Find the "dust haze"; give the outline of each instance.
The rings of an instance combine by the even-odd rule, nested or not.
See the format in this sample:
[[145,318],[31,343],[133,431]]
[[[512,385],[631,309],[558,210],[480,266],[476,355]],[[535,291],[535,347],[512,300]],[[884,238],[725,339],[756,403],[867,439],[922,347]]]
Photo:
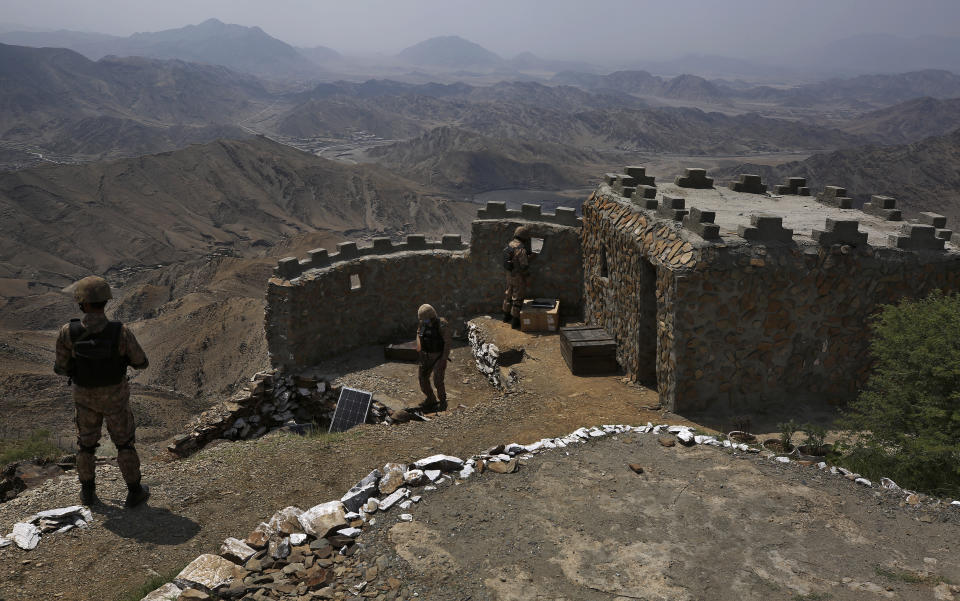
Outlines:
[[721,4],[710,0],[648,1],[626,0],[554,0],[549,3],[524,1],[368,0],[348,3],[286,0],[270,3],[248,0],[201,0],[193,2],[158,3],[139,0],[101,0],[93,11],[90,4],[64,0],[42,0],[28,3],[4,0],[0,26],[6,29],[64,29],[127,36],[133,33],[178,28],[214,17],[224,22],[263,28],[267,33],[297,47],[322,46],[355,55],[393,54],[426,38],[444,35],[461,35],[508,59],[525,51],[549,58],[623,64],[638,60],[664,60],[687,54],[718,55],[763,62],[798,63],[823,44],[861,35],[895,34],[902,37],[955,36],[960,18],[960,4],[952,0],[858,0],[797,2],[793,0],[730,0]]

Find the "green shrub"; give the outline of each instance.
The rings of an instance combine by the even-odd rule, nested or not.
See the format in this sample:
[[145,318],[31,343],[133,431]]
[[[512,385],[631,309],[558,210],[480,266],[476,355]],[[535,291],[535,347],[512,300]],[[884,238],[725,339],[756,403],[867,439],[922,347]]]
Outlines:
[[0,439],[0,468],[12,462],[30,459],[37,459],[43,461],[52,461],[65,453],[50,440],[50,432],[46,430],[35,430],[27,439]]
[[802,428],[805,434],[803,446],[807,447],[809,451],[816,455],[822,455],[828,430],[825,427],[807,423]]
[[781,449],[785,452],[789,452],[792,448],[792,440],[793,436],[799,428],[798,424],[792,419],[790,421],[779,423],[777,426],[780,431],[779,442],[780,440]]
[[846,411],[841,425],[853,433],[852,442],[840,462],[874,480],[886,475],[902,486],[938,495],[960,496],[960,295],[944,295],[936,291],[923,300],[903,300],[899,305],[886,305],[870,325],[874,333],[871,349],[875,364],[865,389]]

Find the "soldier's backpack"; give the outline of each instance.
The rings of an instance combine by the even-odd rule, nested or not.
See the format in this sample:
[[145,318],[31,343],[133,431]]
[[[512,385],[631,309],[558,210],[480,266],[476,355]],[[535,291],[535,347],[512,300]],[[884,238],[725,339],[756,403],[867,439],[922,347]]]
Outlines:
[[503,267],[508,271],[513,271],[513,266],[514,248],[508,244],[502,251],[503,255]]
[[425,322],[421,322],[418,333],[421,346],[421,351],[428,353],[437,353],[443,351],[444,345],[444,341],[440,327],[440,323],[438,319],[432,319]]
[[78,385],[84,387],[98,387],[119,384],[125,379],[128,363],[127,358],[120,355],[119,346],[122,323],[118,321],[110,321],[104,329],[95,333],[91,332],[84,327],[79,319],[71,319],[69,328],[71,341],[73,348],[72,366],[69,371],[70,378]]

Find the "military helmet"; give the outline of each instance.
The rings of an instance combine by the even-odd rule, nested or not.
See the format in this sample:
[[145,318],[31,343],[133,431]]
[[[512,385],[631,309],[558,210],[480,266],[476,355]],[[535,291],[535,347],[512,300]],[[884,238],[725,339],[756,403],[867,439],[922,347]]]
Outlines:
[[529,226],[520,226],[516,228],[514,235],[515,238],[523,240],[527,240],[531,238],[531,230]]
[[112,295],[110,287],[106,280],[97,276],[88,276],[78,281],[75,286],[74,293],[75,300],[79,303],[93,303],[104,302],[112,298]]
[[435,310],[430,304],[422,304],[418,309],[418,319],[422,321],[430,319],[434,319],[438,316]]

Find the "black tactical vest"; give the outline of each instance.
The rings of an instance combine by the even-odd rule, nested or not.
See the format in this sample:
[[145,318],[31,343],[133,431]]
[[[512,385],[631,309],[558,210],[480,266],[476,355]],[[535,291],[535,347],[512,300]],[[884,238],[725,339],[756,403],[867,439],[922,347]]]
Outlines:
[[421,345],[421,351],[428,353],[438,353],[442,351],[444,346],[444,342],[442,334],[440,330],[440,323],[438,319],[432,319],[426,322],[421,322],[418,333]]
[[97,387],[120,384],[126,376],[128,360],[119,354],[119,343],[122,323],[118,321],[110,321],[102,331],[95,333],[89,332],[77,318],[70,321],[70,337],[73,348],[73,365],[69,375],[76,384],[83,387]]

